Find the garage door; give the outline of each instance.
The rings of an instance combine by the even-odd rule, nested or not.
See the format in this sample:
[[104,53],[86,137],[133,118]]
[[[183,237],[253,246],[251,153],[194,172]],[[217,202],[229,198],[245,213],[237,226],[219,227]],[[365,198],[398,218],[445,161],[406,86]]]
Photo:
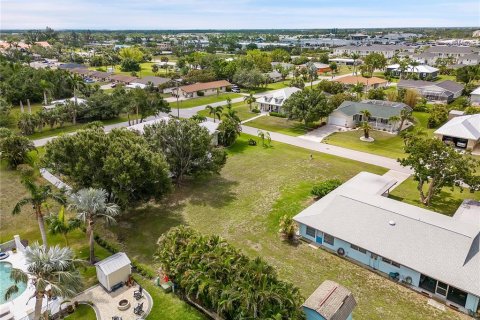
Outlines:
[[329,117],[329,119],[328,123],[331,125],[341,126],[345,126],[346,121],[345,120],[344,118],[338,117]]

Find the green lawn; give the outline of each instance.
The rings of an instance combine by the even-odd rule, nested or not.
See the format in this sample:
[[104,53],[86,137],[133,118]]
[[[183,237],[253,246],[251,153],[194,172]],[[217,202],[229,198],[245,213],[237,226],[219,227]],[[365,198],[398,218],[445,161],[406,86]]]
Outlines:
[[[242,95],[235,93],[222,93],[224,94],[206,96],[202,97],[194,98],[186,100],[179,101],[179,107],[182,109],[186,108],[190,108],[202,105],[206,105],[222,101],[224,101],[229,97],[232,99],[237,98],[242,96]],[[171,102],[170,105],[171,109],[173,110],[177,108],[177,103],[175,102]]]
[[[234,110],[238,111],[237,112],[238,117],[243,121],[249,119],[258,115],[259,114],[250,111],[250,109],[249,105],[243,102],[240,102],[232,104]],[[198,114],[207,117],[213,118],[212,117],[214,116],[210,114],[208,110],[202,110],[196,113]],[[226,114],[226,109],[225,107],[223,113],[222,117],[223,119],[223,115]],[[254,103],[251,108],[255,108]]]
[[[403,157],[405,155],[403,139],[397,135],[381,131],[371,130],[370,135],[376,140],[373,142],[364,142],[360,140],[360,137],[364,135],[362,130],[353,130],[355,131],[339,132],[334,133],[326,138],[323,142],[329,144],[365,152],[393,158]],[[430,114],[422,112],[414,112],[413,114],[417,121],[416,125],[425,129],[430,136],[433,136],[434,129],[427,129],[427,123],[429,115]]]
[[[167,69],[161,68],[159,66],[159,70],[156,75],[152,70],[152,66],[156,63],[150,62],[143,62],[145,63],[140,63],[141,70],[137,72],[136,73],[138,77],[153,76],[165,77],[169,77],[172,73],[172,68],[170,68],[167,72]],[[131,75],[132,72],[127,72],[121,71],[120,66],[121,65],[116,65],[114,68],[114,73],[116,74]],[[105,66],[101,67],[89,67],[90,70],[104,69],[105,71],[108,67],[112,67],[110,66]]]
[[[123,213],[116,226],[102,229],[102,235],[119,245],[130,257],[155,268],[156,264],[152,257],[156,248],[155,244],[159,236],[173,226],[186,224],[203,233],[220,235],[251,257],[261,256],[274,266],[281,278],[292,282],[300,288],[302,294],[307,297],[326,279],[337,281],[352,291],[358,303],[353,315],[355,319],[466,319],[467,317],[450,310],[443,312],[427,305],[426,298],[387,279],[321,249],[316,250],[303,243],[294,247],[282,241],[277,232],[279,218],[284,215],[293,216],[312,203],[310,189],[315,183],[332,177],[345,181],[362,170],[380,174],[386,173],[385,169],[350,160],[313,152],[313,159],[309,159],[311,151],[275,142],[271,148],[248,145],[248,139],[254,137],[243,134],[235,145],[230,148],[227,162],[220,174],[185,182],[159,204],[151,203]],[[17,233],[31,241],[39,238],[36,223],[28,214],[28,207],[19,217],[12,217],[9,213],[14,204],[25,192],[19,182],[18,173],[2,169],[2,185],[8,185],[8,189],[0,193],[0,224],[9,226],[7,233],[1,232],[2,241]],[[170,295],[164,295],[143,283],[158,304],[150,319],[199,319],[198,314]],[[78,238],[73,237],[71,241],[84,254],[85,236],[79,231]],[[410,191],[405,201],[415,201],[416,195]],[[458,198],[467,196],[466,192],[453,195]],[[171,308],[169,312],[161,313],[163,308]],[[163,300],[166,296],[174,300]],[[407,186],[409,191],[414,186]]]
[[453,215],[464,199],[473,199],[480,200],[480,192],[470,193],[467,189],[462,192],[457,188],[452,192],[449,188],[445,188],[440,194],[435,197],[429,207],[424,206],[420,201],[418,192],[416,188],[418,183],[412,178],[410,178],[393,190],[390,197],[414,205],[445,214],[450,216]]
[[284,80],[286,81],[281,81],[273,83],[268,84],[266,87],[262,87],[251,89],[246,89],[248,88],[241,89],[241,92],[244,93],[252,93],[256,94],[268,91],[281,89],[289,86],[290,80]]
[[289,120],[285,118],[276,117],[272,116],[264,116],[251,121],[247,125],[251,127],[257,128],[262,130],[271,131],[293,136],[297,136],[302,135],[306,133],[313,128],[307,127],[302,123],[298,121],[293,120]]
[[75,312],[65,318],[65,319],[70,320],[97,320],[96,315],[94,309],[90,306],[85,304],[81,304],[76,308]]
[[200,320],[207,319],[205,316],[176,296],[172,294],[167,294],[162,291],[162,289],[157,286],[153,285],[152,281],[146,279],[136,275],[135,280],[151,295],[154,302],[153,307],[147,318],[149,320],[166,320],[170,319],[187,320]]

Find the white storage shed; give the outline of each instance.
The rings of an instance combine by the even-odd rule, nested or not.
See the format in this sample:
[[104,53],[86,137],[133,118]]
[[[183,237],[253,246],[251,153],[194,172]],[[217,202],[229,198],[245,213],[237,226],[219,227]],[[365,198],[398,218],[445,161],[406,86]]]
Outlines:
[[128,280],[131,273],[131,262],[127,255],[123,252],[119,252],[95,264],[96,268],[97,278],[101,285],[108,291],[113,291],[118,288],[122,286]]

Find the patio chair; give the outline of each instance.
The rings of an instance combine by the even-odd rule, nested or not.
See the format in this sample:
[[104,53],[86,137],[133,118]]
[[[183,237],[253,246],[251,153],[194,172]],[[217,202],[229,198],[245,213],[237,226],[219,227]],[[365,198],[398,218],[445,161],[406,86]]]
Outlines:
[[143,313],[143,303],[144,302],[140,303],[135,307],[133,312],[135,313],[133,314],[140,315]]
[[143,287],[141,286],[140,285],[139,290],[135,290],[134,293],[134,298],[137,300],[141,299],[143,295]]
[[114,316],[113,315],[112,320],[122,320],[122,317],[116,316]]

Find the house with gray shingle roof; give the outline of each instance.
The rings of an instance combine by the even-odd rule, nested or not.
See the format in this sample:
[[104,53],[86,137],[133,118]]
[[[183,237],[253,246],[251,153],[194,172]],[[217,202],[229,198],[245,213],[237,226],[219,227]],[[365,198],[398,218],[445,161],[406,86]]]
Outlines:
[[[379,100],[366,100],[361,102],[345,101],[335,110],[331,113],[328,119],[328,124],[333,125],[350,128],[354,128],[366,120],[374,129],[381,130],[386,130],[392,132],[398,130],[401,121],[391,121],[392,117],[400,117],[401,113],[404,109],[411,111],[411,108],[404,103]],[[367,120],[362,112],[366,109],[371,115]],[[407,124],[404,124],[403,128],[407,128]]]
[[408,204],[388,197],[389,190],[398,182],[391,178],[366,172],[361,172],[292,218],[298,223],[300,236],[312,244],[388,276],[393,280],[401,282],[418,292],[444,302],[451,307],[470,314],[480,309],[480,201],[465,199],[452,217]]
[[446,80],[436,83],[427,81],[419,80],[405,80],[401,79],[397,84],[397,89],[410,89],[415,90],[421,95],[428,100],[433,101],[439,101],[450,102],[457,98],[461,95],[465,85],[450,80]]
[[357,304],[350,290],[333,281],[326,280],[312,293],[302,306],[304,312],[306,316],[306,320],[351,320],[353,311]]

